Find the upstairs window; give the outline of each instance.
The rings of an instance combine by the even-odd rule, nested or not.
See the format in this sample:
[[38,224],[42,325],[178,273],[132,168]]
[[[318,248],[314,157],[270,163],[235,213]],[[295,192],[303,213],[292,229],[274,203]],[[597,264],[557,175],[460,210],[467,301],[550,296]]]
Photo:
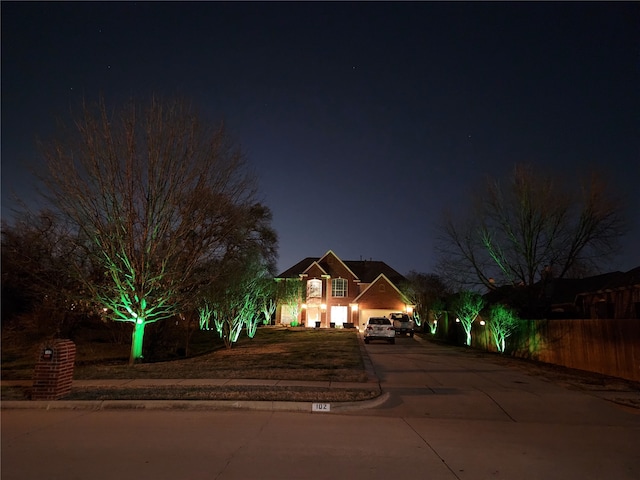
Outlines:
[[347,279],[337,278],[332,280],[332,297],[347,297]]
[[307,299],[318,298],[322,298],[322,281],[318,279],[312,279],[307,282]]

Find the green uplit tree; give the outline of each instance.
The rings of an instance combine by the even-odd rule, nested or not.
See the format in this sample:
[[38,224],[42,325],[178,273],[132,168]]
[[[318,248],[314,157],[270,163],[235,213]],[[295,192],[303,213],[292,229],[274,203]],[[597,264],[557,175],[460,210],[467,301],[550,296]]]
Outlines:
[[253,338],[261,319],[261,306],[265,271],[254,268],[236,269],[231,275],[226,275],[210,301],[212,315],[215,320],[216,328],[228,349],[239,339],[242,328],[246,328],[247,337]]
[[238,234],[239,226],[243,228],[255,193],[254,177],[248,173],[242,154],[222,126],[215,127],[203,122],[193,108],[184,101],[163,101],[153,98],[147,105],[132,101],[120,108],[110,109],[103,100],[94,105],[85,104],[69,130],[43,146],[47,169],[40,177],[45,187],[45,197],[56,211],[75,227],[78,244],[101,270],[104,281],[95,283],[81,267],[75,270],[92,300],[105,310],[112,320],[132,323],[131,364],[142,359],[144,334],[146,325],[177,315],[183,306],[191,305],[201,288],[216,275],[215,271],[203,272],[227,253],[228,239]]
[[[258,314],[255,318],[253,329],[254,333],[259,324],[269,325],[276,310],[276,283],[273,275],[271,271],[264,269],[259,272],[255,288],[257,299],[256,303]],[[252,338],[253,336],[248,325],[248,335]]]
[[608,189],[602,176],[593,175],[584,181],[565,181],[540,173],[539,168],[517,164],[511,177],[503,183],[491,178],[486,182],[486,188],[473,200],[465,218],[450,213],[443,219],[438,246],[442,274],[453,283],[460,285],[482,285],[490,289],[506,285],[523,287],[532,291],[532,297],[539,293],[532,290],[537,282],[595,270],[617,251],[619,240],[626,231],[622,205]]
[[443,299],[440,298],[431,303],[430,309],[432,320],[429,325],[431,335],[436,335],[438,325],[442,318],[447,314],[446,309],[446,305]]
[[503,353],[505,350],[506,340],[518,327],[520,321],[514,310],[507,306],[501,304],[491,305],[489,312],[489,319],[488,326],[494,340],[498,352]]
[[412,271],[406,276],[407,282],[400,286],[403,292],[414,305],[414,318],[417,326],[421,326],[423,321],[428,321],[429,315],[429,311],[432,310],[432,306],[435,302],[440,301],[449,294],[447,287],[438,275],[422,273]]
[[304,284],[300,279],[294,278],[286,278],[277,281],[276,292],[277,303],[284,307],[288,308],[290,314],[296,323],[299,314],[301,304],[304,300],[306,293],[306,289]]
[[213,318],[213,311],[211,305],[205,301],[203,305],[200,307],[198,309],[199,326],[201,330],[211,330],[211,322]]
[[262,280],[261,289],[262,293],[259,306],[262,317],[262,321],[264,325],[269,325],[277,307],[276,303],[275,290],[276,285],[273,278],[266,278]]
[[229,240],[225,254],[218,263],[215,269],[218,273],[218,277],[205,292],[204,301],[206,306],[200,309],[201,315],[210,311],[217,330],[223,339],[227,348],[231,348],[238,339],[243,327],[250,338],[254,337],[264,309],[273,291],[271,287],[276,256],[277,235],[270,226],[271,212],[265,207],[256,203],[248,210],[244,224],[240,226]]
[[466,335],[466,345],[471,347],[471,342],[472,336],[471,331],[473,323],[476,319],[485,304],[484,299],[477,293],[469,291],[462,291],[455,299],[453,305],[453,310],[463,327]]

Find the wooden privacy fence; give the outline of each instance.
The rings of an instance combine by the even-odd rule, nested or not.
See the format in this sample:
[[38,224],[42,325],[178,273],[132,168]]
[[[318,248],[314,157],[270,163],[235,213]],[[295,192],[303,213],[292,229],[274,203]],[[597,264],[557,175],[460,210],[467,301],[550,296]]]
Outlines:
[[[553,319],[551,320],[522,320],[517,331],[507,338],[505,355],[529,359],[636,381],[640,381],[640,319]],[[461,325],[455,322],[455,317],[450,315],[439,322],[436,336],[451,343],[464,344],[464,333]],[[480,317],[473,323],[472,334],[472,347],[489,351],[497,351],[488,325],[480,325]]]

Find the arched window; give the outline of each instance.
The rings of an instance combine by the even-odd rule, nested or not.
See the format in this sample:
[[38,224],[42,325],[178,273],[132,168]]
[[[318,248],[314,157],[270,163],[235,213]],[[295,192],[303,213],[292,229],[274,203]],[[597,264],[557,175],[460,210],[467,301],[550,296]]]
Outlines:
[[312,279],[307,281],[307,299],[316,298],[322,298],[322,281],[318,279]]

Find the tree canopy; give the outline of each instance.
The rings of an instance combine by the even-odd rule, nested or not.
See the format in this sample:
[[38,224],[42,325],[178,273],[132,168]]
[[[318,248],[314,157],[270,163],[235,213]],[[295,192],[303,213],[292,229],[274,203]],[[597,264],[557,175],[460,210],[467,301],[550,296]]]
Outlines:
[[208,268],[226,258],[234,257],[234,249],[242,246],[241,238],[253,235],[268,257],[275,255],[276,236],[269,226],[270,216],[269,209],[255,201],[256,181],[248,168],[242,153],[223,125],[212,125],[203,121],[194,108],[184,101],[152,99],[147,103],[133,101],[111,110],[103,99],[95,104],[85,104],[66,133],[42,145],[47,168],[41,176],[45,196],[54,211],[75,228],[75,241],[101,268],[105,281],[94,282],[84,267],[77,263],[76,272],[90,293],[91,300],[106,310],[113,320],[130,322],[134,325],[131,362],[142,358],[142,342],[145,325],[176,315],[182,305],[192,305],[199,289],[215,279],[216,271]]
[[449,280],[459,285],[481,285],[490,289],[504,285],[521,285],[529,287],[548,278],[560,278],[599,268],[612,254],[617,253],[618,240],[626,231],[621,202],[611,193],[601,176],[593,175],[582,181],[562,182],[557,178],[540,173],[531,166],[517,165],[507,182],[501,182],[494,178],[488,178],[485,188],[477,198],[473,198],[465,216],[446,214],[441,225],[438,248],[440,255],[440,272]]
[[430,273],[422,273],[414,271],[410,271],[406,277],[408,281],[401,286],[402,290],[415,306],[414,313],[414,318],[418,326],[422,326],[423,322],[429,322],[429,311],[433,312],[437,315],[434,310],[440,311],[445,298],[450,295],[448,288],[443,281],[438,275]]

